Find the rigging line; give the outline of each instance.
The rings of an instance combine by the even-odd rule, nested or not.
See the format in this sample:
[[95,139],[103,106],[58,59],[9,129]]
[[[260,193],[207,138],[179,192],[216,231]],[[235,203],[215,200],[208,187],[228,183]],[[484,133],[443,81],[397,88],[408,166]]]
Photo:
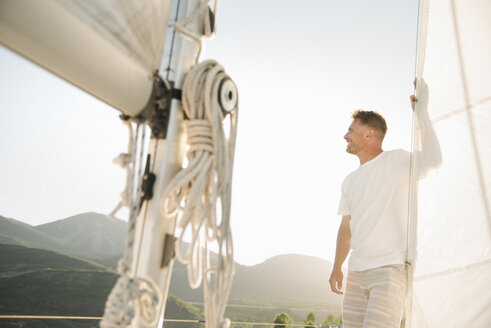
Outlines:
[[0,315],[0,319],[53,319],[74,320],[101,320],[104,318],[102,317],[94,317],[72,316],[58,316],[38,315]]
[[156,138],[156,140],[154,144],[153,157],[152,155],[151,171],[154,172],[156,164],[157,152],[158,146],[160,139],[158,138]]
[[[140,146],[141,146],[139,162],[140,170],[137,186],[139,188],[139,192],[137,194],[137,198],[136,202],[139,203],[141,198],[141,185],[143,181],[144,171],[145,171],[145,167],[144,163],[146,163],[147,156],[143,149],[146,142],[145,137],[146,128],[146,124],[142,124],[143,134]],[[148,202],[144,202],[141,206],[145,206],[143,217],[142,215],[143,220],[140,231],[140,235],[138,239],[139,240],[138,247],[138,252],[136,256],[134,274],[137,275],[140,261],[141,251],[143,240],[144,229],[147,217]],[[138,214],[136,219],[137,221],[139,216]]]
[[422,77],[424,68],[424,61],[426,50],[427,33],[428,27],[429,4],[429,0],[419,0],[418,5],[419,10],[418,15],[419,24],[418,26],[417,51],[417,61],[416,68],[417,66],[417,71],[415,75],[417,77]]
[[474,269],[480,267],[491,264],[491,259],[490,259],[476,263],[471,264],[458,267],[449,269],[442,271],[434,273],[423,275],[414,279],[416,281],[422,281],[428,279],[439,277],[455,273],[466,271],[470,269]]
[[419,40],[420,20],[421,0],[418,0],[417,15],[416,34],[415,57],[414,74],[415,78],[417,76],[418,56]]
[[[169,80],[170,75],[172,58],[174,49],[175,40],[176,32],[177,32],[174,26],[172,35],[171,46],[169,54],[169,58],[168,65],[166,69],[167,73],[166,78],[166,80]],[[179,11],[180,7],[180,0],[178,0],[177,3],[176,13],[175,16],[174,21],[174,25],[175,27],[175,24],[178,20]]]
[[[100,320],[104,317],[93,317],[71,316],[53,316],[31,315],[0,315],[0,319],[50,319],[73,320]],[[260,325],[269,326],[276,325],[274,326],[293,327],[319,327],[319,325],[315,324],[314,325],[310,324],[294,323],[290,324],[257,322],[238,321],[236,322],[231,322],[232,325],[244,324],[247,325]],[[164,319],[163,322],[170,322],[195,323],[205,323],[205,320],[187,319]],[[332,325],[327,325],[327,327],[342,327],[339,325],[334,324]]]
[[[415,117],[416,103],[412,103],[411,106],[413,110],[411,124],[411,150],[409,172],[408,209],[407,207],[406,230],[406,256],[407,278],[408,288],[406,296],[406,303],[404,311],[408,326],[411,327],[412,303],[413,292],[412,287],[413,281],[414,267],[415,263],[411,263],[411,261],[415,261],[415,254],[413,254],[413,250],[410,251],[410,247],[413,242],[412,236],[413,232],[411,228],[412,224],[413,210],[413,193],[417,193],[417,186],[414,181],[414,174],[413,170],[414,164],[415,130]],[[421,39],[420,32],[420,28],[422,12],[421,1],[423,0],[418,0],[416,28],[415,53],[414,74],[415,78],[414,91],[414,95],[416,95],[416,86],[418,74],[418,70],[420,43]]]
[[[406,262],[409,263],[409,261],[414,259],[409,259],[410,228],[411,218],[411,214],[412,184],[414,178],[413,169],[414,159],[412,153],[410,157],[409,179],[410,183],[409,187],[408,200],[407,220],[406,229]],[[416,30],[416,36],[415,55],[414,72],[415,78],[417,77],[418,63],[418,54],[420,37],[419,36],[420,25],[421,21],[420,20],[421,0],[418,0]],[[414,141],[415,119],[415,107],[412,114],[411,131],[411,143],[410,148],[413,153],[414,151]],[[416,90],[416,83],[414,86],[414,94]],[[414,108],[416,105],[414,103]]]
[[141,127],[142,131],[140,137],[139,161],[138,174],[137,191],[136,200],[137,204],[140,201],[142,189],[142,184],[143,178],[145,174],[145,169],[147,157],[148,149],[148,148],[144,146],[147,144],[147,126],[144,122]]

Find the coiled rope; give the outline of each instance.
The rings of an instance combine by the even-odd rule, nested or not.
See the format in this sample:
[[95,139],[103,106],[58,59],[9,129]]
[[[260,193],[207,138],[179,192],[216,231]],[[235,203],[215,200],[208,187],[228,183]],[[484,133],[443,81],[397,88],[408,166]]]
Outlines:
[[[222,66],[213,60],[208,60],[194,66],[184,81],[182,105],[187,119],[185,123],[188,150],[186,156],[189,164],[178,172],[161,195],[160,212],[164,218],[177,220],[176,233],[178,240],[176,247],[176,257],[183,263],[187,263],[188,280],[192,288],[197,288],[204,279],[206,327],[221,328],[230,326],[230,321],[223,318],[228,297],[230,292],[234,270],[232,237],[230,227],[231,184],[237,121],[237,94],[234,83],[226,74]],[[212,243],[218,246],[218,260],[212,265],[209,256],[209,247]],[[189,233],[191,236],[191,244],[184,250],[183,240]],[[228,130],[223,126],[228,123]]]
[[118,272],[120,276],[108,297],[103,318],[100,324],[100,328],[122,328],[130,325],[137,314],[142,321],[149,325],[155,325],[158,321],[160,314],[157,310],[162,298],[154,283],[150,280],[132,276],[131,270],[133,259],[133,249],[135,238],[135,229],[139,208],[141,182],[144,173],[146,133],[146,129],[143,123],[137,123],[134,129],[129,119],[124,121],[129,130],[128,153],[121,153],[114,161],[127,171],[126,186],[121,195],[122,199],[115,209],[109,216],[114,219],[117,212],[123,207],[128,207],[130,211],[129,217],[125,251],[123,256],[118,263]]

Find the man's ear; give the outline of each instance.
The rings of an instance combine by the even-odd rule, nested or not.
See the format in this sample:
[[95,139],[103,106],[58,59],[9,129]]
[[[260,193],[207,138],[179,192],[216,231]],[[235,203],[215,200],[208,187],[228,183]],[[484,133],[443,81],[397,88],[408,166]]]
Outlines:
[[367,129],[366,138],[373,137],[374,137],[375,133],[376,132],[372,129],[369,129],[368,131]]

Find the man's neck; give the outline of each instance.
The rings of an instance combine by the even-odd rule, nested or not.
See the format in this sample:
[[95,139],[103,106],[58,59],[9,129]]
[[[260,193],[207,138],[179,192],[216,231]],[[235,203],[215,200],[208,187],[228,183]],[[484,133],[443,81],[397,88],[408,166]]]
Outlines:
[[384,151],[380,148],[375,148],[373,149],[368,149],[365,151],[358,153],[357,156],[358,156],[360,161],[360,165],[361,165],[373,159],[382,153]]

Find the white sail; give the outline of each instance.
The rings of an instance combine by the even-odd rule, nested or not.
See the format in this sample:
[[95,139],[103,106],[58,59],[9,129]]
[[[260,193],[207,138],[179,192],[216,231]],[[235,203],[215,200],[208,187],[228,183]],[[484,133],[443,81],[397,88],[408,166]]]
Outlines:
[[172,0],[127,0],[123,1],[111,0],[100,1],[94,0],[50,0],[46,1],[28,0],[2,0],[0,4],[0,42],[13,50],[121,111],[130,115],[137,115],[148,103],[153,87],[152,75],[160,66]]
[[[418,78],[424,78],[429,88],[428,112],[434,129],[438,137],[442,153],[442,167],[430,172],[417,186],[417,199],[413,196],[412,221],[417,217],[417,233],[410,244],[409,254],[417,244],[413,286],[411,327],[489,327],[491,323],[491,260],[491,23],[491,1],[471,0],[422,0],[422,19],[418,60]],[[414,145],[415,151],[421,146],[416,139]],[[418,134],[416,123],[414,134]]]

